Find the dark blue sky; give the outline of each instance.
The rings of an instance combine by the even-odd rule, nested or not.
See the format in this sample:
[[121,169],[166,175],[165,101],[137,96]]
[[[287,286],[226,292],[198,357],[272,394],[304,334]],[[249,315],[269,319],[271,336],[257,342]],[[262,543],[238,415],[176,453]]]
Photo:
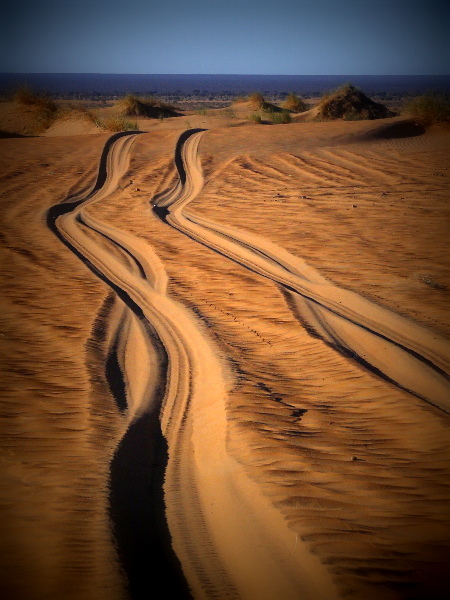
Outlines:
[[194,0],[147,1],[85,0],[26,0],[22,2],[11,2],[3,11],[6,32],[3,36],[0,69],[4,72],[188,73],[273,74],[450,74],[450,52],[448,28],[450,11],[443,2],[406,0],[310,0],[306,1],[272,0],[241,0],[237,2]]

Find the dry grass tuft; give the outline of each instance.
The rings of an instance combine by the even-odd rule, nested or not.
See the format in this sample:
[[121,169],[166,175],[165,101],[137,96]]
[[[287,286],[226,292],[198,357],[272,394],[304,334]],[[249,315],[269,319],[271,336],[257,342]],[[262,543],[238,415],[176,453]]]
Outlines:
[[303,100],[294,93],[290,93],[283,104],[283,108],[293,112],[299,113],[307,111],[309,107]]
[[94,122],[102,129],[113,132],[130,131],[139,131],[139,126],[137,122],[128,120],[123,116],[118,116],[96,121]]
[[268,104],[265,100],[263,94],[260,92],[253,92],[253,93],[249,95],[248,100],[251,104],[254,109],[260,109],[264,110],[267,108]]
[[416,119],[421,125],[428,126],[434,123],[446,122],[450,121],[450,100],[446,96],[430,93],[415,98],[406,104],[402,112],[407,115]]
[[262,118],[261,114],[255,113],[254,113],[249,116],[250,120],[257,124],[262,124]]
[[271,120],[272,124],[286,124],[291,123],[292,119],[289,111],[287,110],[282,110],[274,112],[271,115]]
[[22,86],[13,93],[13,101],[18,104],[29,107],[35,111],[36,129],[38,131],[47,129],[56,119],[58,110],[58,106],[49,94],[37,92],[32,90],[27,86]]

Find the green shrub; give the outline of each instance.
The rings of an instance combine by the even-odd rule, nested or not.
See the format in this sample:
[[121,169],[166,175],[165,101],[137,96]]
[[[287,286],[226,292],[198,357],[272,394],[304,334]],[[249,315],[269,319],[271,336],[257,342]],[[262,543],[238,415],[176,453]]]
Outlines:
[[96,123],[99,127],[105,130],[113,132],[130,131],[135,131],[139,130],[138,122],[128,121],[125,117],[121,116],[117,116],[103,120],[97,120]]
[[285,110],[278,112],[273,112],[271,115],[271,120],[273,124],[284,124],[291,123],[292,120],[289,111]]
[[448,98],[441,95],[431,93],[419,96],[407,103],[402,112],[414,118],[423,125],[430,125],[434,123],[445,122],[450,120],[450,102]]
[[250,115],[250,120],[258,124],[261,124],[262,122],[262,118],[260,114],[254,113]]
[[309,108],[307,104],[300,98],[294,93],[290,93],[283,104],[283,108],[294,112],[298,112],[298,113],[307,111]]
[[248,100],[252,105],[254,108],[265,109],[267,105],[267,104],[262,93],[260,92],[253,92],[248,98]]
[[282,109],[273,104],[267,103],[265,103],[263,108],[263,112],[270,116],[271,115],[276,112],[280,112]]

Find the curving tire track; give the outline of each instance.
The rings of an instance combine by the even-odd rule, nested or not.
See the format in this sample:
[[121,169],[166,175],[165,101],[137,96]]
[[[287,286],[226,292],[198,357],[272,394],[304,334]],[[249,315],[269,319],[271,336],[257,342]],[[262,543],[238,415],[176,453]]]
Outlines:
[[[128,588],[132,598],[148,597],[148,585],[155,586],[159,580],[165,591],[180,599],[192,596],[197,600],[228,599],[296,600],[300,592],[305,600],[337,598],[336,590],[326,569],[302,542],[298,543],[296,557],[292,557],[292,534],[281,516],[248,477],[241,465],[228,456],[226,448],[227,424],[225,410],[226,389],[222,365],[191,313],[166,296],[167,278],[163,265],[150,246],[142,240],[98,220],[85,210],[90,205],[107,199],[127,170],[130,151],[137,134],[118,134],[107,141],[101,159],[97,181],[90,192],[69,198],[48,210],[47,225],[58,237],[89,269],[115,292],[119,300],[108,314],[113,315],[108,331],[110,370],[121,371],[125,398],[117,405],[123,416],[123,436],[111,465],[111,510],[121,562],[128,577]],[[181,176],[177,196],[201,191],[195,184],[190,188]],[[177,559],[189,586],[177,576]],[[170,533],[161,532],[160,521],[165,517]],[[114,255],[105,248],[104,240],[116,247]],[[153,502],[157,515],[146,509]],[[208,425],[214,421],[214,433]],[[168,564],[164,563],[164,547]],[[172,547],[177,557],[170,554]]]
[[176,147],[175,160],[180,179],[175,186],[154,198],[152,202],[154,212],[168,224],[195,240],[279,285],[290,296],[299,320],[305,323],[325,341],[375,374],[450,414],[450,344],[436,334],[350,291],[333,285],[305,262],[265,239],[253,234],[211,221],[184,209],[200,192],[204,183],[197,149],[204,130],[190,130],[181,136]]

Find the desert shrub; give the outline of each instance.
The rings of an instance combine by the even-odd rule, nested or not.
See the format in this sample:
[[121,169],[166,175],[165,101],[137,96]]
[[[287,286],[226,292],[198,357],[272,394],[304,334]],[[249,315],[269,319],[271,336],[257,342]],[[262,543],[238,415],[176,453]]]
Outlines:
[[102,120],[97,120],[96,123],[99,127],[105,130],[113,132],[130,131],[135,131],[139,130],[138,123],[133,121],[128,120],[123,116],[117,116]]
[[447,97],[440,95],[431,93],[429,94],[425,94],[415,98],[406,104],[402,112],[414,118],[423,125],[430,125],[434,123],[444,122],[450,120],[450,101]]
[[285,110],[284,110],[277,112],[273,112],[271,116],[271,120],[273,124],[284,124],[291,123],[292,120],[289,111]]
[[173,105],[168,104],[154,97],[141,98],[133,94],[129,94],[121,100],[120,104],[122,115],[127,117],[164,118],[178,116],[176,109]]
[[262,118],[260,114],[254,113],[252,114],[251,114],[249,118],[255,123],[260,124],[262,123]]
[[248,100],[255,108],[264,109],[266,108],[267,104],[262,93],[260,92],[253,92],[248,98]]
[[204,116],[208,116],[209,114],[209,113],[208,109],[204,108],[200,108],[195,111],[197,115]]
[[308,105],[300,98],[294,93],[290,93],[287,97],[282,106],[286,109],[295,112],[304,112],[309,109]]
[[328,94],[324,95],[318,106],[318,110],[316,120],[320,121],[325,120],[341,119],[348,120],[368,120],[391,117],[395,115],[385,106],[375,102],[365,95],[362,91],[351,84],[345,84],[333,92]]
[[42,107],[46,107],[49,111],[50,110],[56,111],[57,106],[53,99],[46,93],[37,92],[25,85],[20,87],[14,92],[13,97],[13,101],[25,105]]
[[232,102],[235,103],[242,103],[247,101],[249,99],[245,96],[240,95],[236,97],[235,97]]
[[35,116],[37,126],[41,129],[46,129],[52,124],[56,117],[58,109],[57,105],[49,94],[37,92],[24,85],[16,90],[13,95],[13,101],[19,104],[32,108],[36,111]]

